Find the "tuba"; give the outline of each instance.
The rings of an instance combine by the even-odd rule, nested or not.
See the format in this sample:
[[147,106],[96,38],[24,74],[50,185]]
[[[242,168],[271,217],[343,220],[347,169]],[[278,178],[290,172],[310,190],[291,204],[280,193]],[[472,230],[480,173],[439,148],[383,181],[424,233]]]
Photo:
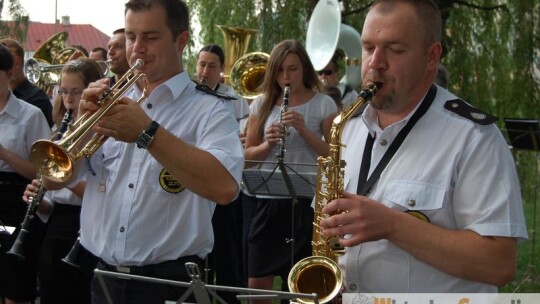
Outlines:
[[91,137],[89,136],[91,130],[97,123],[120,99],[131,86],[141,78],[144,82],[142,96],[135,102],[140,103],[147,97],[148,85],[146,75],[136,71],[145,64],[142,59],[137,59],[136,63],[116,83],[97,103],[102,106],[92,114],[86,113],[74,122],[72,129],[67,131],[62,140],[55,142],[48,140],[39,140],[33,143],[30,152],[30,159],[41,175],[46,177],[54,182],[67,182],[72,176],[75,162],[84,157],[89,157],[93,155],[102,144],[106,141],[108,137],[95,134]]
[[261,94],[260,89],[264,76],[269,55],[263,52],[254,52],[246,54],[252,35],[258,32],[259,30],[217,25],[221,30],[224,36],[226,57],[224,73],[225,82],[230,85],[241,97],[248,99],[253,99]]
[[232,88],[241,96],[247,99],[252,99],[262,94],[261,87],[266,69],[266,65],[268,61],[269,55],[263,52],[252,52],[241,57],[234,65],[231,71],[230,80]]
[[[341,139],[343,129],[347,121],[367,102],[376,94],[378,87],[373,84],[360,92],[355,102],[341,112],[333,121],[330,133],[329,144],[330,151],[328,157],[318,157],[317,187],[315,195],[314,220],[312,243],[312,256],[304,258],[294,265],[288,275],[288,286],[290,291],[296,293],[317,293],[321,303],[331,302],[339,293],[343,284],[343,275],[337,263],[337,257],[344,254],[344,248],[340,245],[337,237],[327,238],[323,235],[319,222],[325,217],[321,210],[327,203],[341,197],[344,187],[344,175],[345,161],[341,159],[341,150],[343,146]],[[311,299],[296,299],[301,303],[313,303]]]
[[[36,85],[45,91],[52,86],[57,85],[60,79],[60,73],[63,67],[72,61],[85,56],[81,51],[76,48],[67,46],[68,32],[61,32],[52,36],[39,47],[32,57],[27,59],[24,64],[24,73],[27,79],[32,83]],[[96,61],[99,66],[104,70],[104,76],[108,74],[110,61]]]
[[341,23],[341,13],[339,4],[337,0],[323,0],[318,2],[313,12],[309,22],[306,38],[306,50],[316,71],[321,70],[330,62],[334,55],[335,49],[341,49],[345,54],[346,73],[341,79],[338,87],[343,95],[346,85],[355,88],[361,83],[361,40],[361,36],[353,27]]
[[224,37],[225,45],[225,53],[226,57],[225,59],[224,78],[227,83],[230,76],[230,73],[233,66],[238,59],[245,54],[248,48],[252,35],[258,32],[258,30],[220,25],[216,25],[222,32]]

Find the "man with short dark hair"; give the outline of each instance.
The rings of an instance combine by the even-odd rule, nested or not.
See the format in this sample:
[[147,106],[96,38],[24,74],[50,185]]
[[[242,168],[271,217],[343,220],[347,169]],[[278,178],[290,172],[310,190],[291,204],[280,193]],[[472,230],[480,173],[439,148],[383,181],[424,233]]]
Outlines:
[[339,193],[342,197],[328,203],[321,212],[332,215],[320,221],[325,237],[336,236],[347,251],[338,261],[343,272],[345,293],[493,293],[512,279],[516,269],[517,241],[527,239],[520,187],[513,157],[504,137],[495,123],[496,118],[472,106],[434,83],[442,50],[442,24],[440,11],[433,0],[377,0],[367,13],[362,34],[362,80],[365,87],[374,85],[379,88],[363,112],[349,120],[342,131],[343,159],[347,164],[344,175],[345,189]]

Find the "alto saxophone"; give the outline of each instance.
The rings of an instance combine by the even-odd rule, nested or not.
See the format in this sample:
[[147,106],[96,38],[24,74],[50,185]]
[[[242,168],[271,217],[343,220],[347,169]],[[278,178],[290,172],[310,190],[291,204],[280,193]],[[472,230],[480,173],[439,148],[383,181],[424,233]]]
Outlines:
[[[317,187],[315,195],[314,218],[314,223],[312,241],[312,256],[304,258],[293,266],[288,277],[288,286],[290,291],[296,293],[317,294],[320,303],[326,303],[332,301],[339,293],[343,284],[343,275],[337,263],[337,257],[343,255],[345,250],[339,243],[338,237],[327,238],[323,234],[319,223],[325,217],[321,210],[327,203],[341,197],[344,187],[344,175],[345,161],[341,159],[341,149],[343,145],[341,141],[342,132],[347,121],[367,102],[375,95],[378,89],[377,85],[371,85],[361,91],[355,102],[341,112],[333,121],[330,133],[329,144],[329,157],[318,157]],[[312,299],[295,299],[301,303],[309,304],[314,303]]]

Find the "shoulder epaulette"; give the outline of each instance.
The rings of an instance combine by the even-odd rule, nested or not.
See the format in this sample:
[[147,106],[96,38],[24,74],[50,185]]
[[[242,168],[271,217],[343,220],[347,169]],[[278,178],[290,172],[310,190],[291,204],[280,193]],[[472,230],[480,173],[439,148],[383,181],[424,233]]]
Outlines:
[[217,92],[213,90],[209,87],[207,85],[201,84],[197,84],[196,87],[196,89],[205,93],[216,96],[217,97],[224,100],[237,100],[236,98],[228,95]]
[[470,105],[464,101],[460,99],[455,99],[453,100],[449,100],[445,103],[444,107],[448,110],[474,122],[483,125],[488,125],[495,122],[499,119],[494,116],[484,112]]

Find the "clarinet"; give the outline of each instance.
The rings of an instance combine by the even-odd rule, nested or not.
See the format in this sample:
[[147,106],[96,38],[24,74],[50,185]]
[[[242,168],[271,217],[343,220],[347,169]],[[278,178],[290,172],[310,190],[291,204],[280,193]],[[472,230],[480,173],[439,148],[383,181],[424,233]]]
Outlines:
[[283,121],[283,115],[288,111],[288,107],[290,92],[290,84],[286,84],[284,88],[283,102],[282,102],[280,114],[280,118],[279,122],[283,129],[283,137],[279,139],[280,150],[278,155],[276,155],[278,159],[283,160],[285,152],[285,145],[287,133],[287,126],[284,125],[282,121]]
[[[33,196],[29,198],[28,207],[19,232],[15,241],[10,249],[6,253],[14,256],[21,260],[25,260],[25,255],[24,255],[30,232],[30,228],[32,223],[36,217],[37,210],[39,206],[39,202],[43,199],[43,197],[46,192],[41,175],[37,174],[36,178],[39,179],[40,183],[38,190]],[[53,140],[59,140],[67,130],[72,118],[72,110],[68,110],[64,116],[61,125],[58,130],[58,132],[53,135]]]

